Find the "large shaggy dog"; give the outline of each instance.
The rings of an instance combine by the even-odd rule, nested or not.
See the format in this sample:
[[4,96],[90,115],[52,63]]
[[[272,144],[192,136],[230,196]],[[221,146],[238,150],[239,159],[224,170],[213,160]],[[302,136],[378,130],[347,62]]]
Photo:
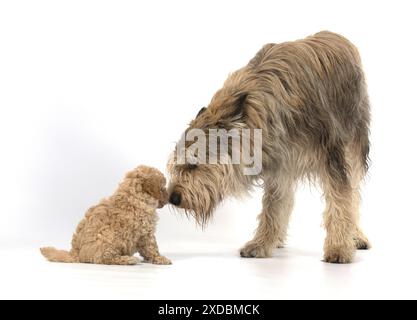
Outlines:
[[134,255],[137,251],[144,257],[147,262],[158,264],[171,264],[170,260],[160,254],[155,237],[156,223],[157,219],[156,208],[161,208],[167,203],[168,195],[165,187],[166,181],[164,176],[156,169],[145,166],[141,166],[128,173],[114,194],[110,197],[101,201],[98,205],[91,207],[87,212],[84,219],[80,222],[73,237],[71,251],[58,250],[51,247],[41,248],[41,252],[49,261],[71,263],[88,263],[114,265],[135,265],[140,261]]
[[[168,167],[171,176],[170,203],[193,215],[202,225],[209,219],[217,204],[227,196],[239,196],[261,180],[264,191],[263,207],[255,237],[241,249],[241,257],[270,257],[272,248],[283,246],[292,209],[296,184],[301,179],[306,178],[319,183],[322,187],[326,203],[324,217],[327,234],[324,247],[324,261],[334,263],[351,263],[357,249],[366,249],[371,246],[359,226],[360,183],[368,168],[370,110],[364,74],[362,70],[360,56],[355,46],[342,36],[329,32],[321,32],[299,41],[265,45],[248,64],[230,75],[222,87],[214,96],[208,107],[202,109],[187,130],[201,129],[208,135],[211,128],[236,129],[262,129],[262,171],[257,175],[244,175],[242,164],[179,164],[174,156]],[[177,144],[177,155],[180,147],[186,153],[191,144],[187,143],[184,148]]]

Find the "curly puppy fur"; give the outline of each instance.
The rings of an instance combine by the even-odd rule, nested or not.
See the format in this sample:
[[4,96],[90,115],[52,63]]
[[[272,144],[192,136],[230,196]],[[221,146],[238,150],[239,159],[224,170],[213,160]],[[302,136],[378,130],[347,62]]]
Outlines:
[[359,54],[355,46],[339,34],[324,31],[298,41],[265,45],[248,64],[230,75],[220,90],[215,94],[207,108],[203,108],[187,129],[201,129],[208,133],[208,129],[262,129],[263,135],[262,152],[262,172],[257,176],[244,176],[242,165],[230,164],[204,165],[177,165],[176,160],[177,149],[168,165],[171,178],[169,190],[171,203],[191,214],[202,224],[209,220],[216,206],[227,196],[239,196],[261,181],[264,191],[263,208],[259,218],[259,224],[254,238],[243,247],[240,256],[261,258],[270,256],[273,247],[282,247],[285,241],[297,182],[305,178],[318,183],[322,186],[326,203],[324,217],[327,236],[324,246],[324,261],[334,263],[350,263],[354,257],[355,249],[366,249],[371,246],[359,226],[360,184],[368,168],[370,110],[365,79]]
[[58,250],[54,248],[41,248],[41,252],[49,261],[71,263],[87,263],[113,265],[135,265],[140,261],[133,255],[138,251],[146,261],[155,264],[171,264],[170,260],[160,255],[155,237],[156,224],[157,220],[156,207],[162,208],[167,203],[168,195],[165,187],[166,183],[165,177],[156,169],[144,166],[140,166],[127,174],[124,180],[112,196],[103,200],[97,205],[90,208],[83,219],[79,224],[72,240],[72,248],[70,252]]

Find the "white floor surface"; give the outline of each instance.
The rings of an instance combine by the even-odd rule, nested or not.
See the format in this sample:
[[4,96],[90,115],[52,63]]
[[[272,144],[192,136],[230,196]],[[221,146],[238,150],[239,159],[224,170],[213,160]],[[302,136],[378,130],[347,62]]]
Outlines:
[[0,248],[0,284],[0,298],[47,299],[235,299],[300,299],[311,298],[315,299],[394,298],[416,298],[417,275],[415,261],[408,262],[399,257],[405,257],[399,250],[389,261],[385,260],[386,255],[376,249],[359,252],[354,264],[348,265],[332,265],[321,262],[321,251],[309,248],[292,247],[276,250],[272,259],[243,259],[238,256],[235,244],[185,244],[163,243],[164,253],[175,262],[170,266],[157,266],[146,264],[130,267],[50,263],[44,260],[35,247],[12,248],[3,244]]

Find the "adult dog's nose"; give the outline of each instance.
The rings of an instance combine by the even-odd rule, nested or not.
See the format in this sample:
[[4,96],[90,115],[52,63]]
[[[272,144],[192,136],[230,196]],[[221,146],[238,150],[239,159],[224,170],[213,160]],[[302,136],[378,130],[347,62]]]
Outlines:
[[169,199],[169,202],[175,206],[179,206],[181,202],[181,194],[177,192],[172,192]]

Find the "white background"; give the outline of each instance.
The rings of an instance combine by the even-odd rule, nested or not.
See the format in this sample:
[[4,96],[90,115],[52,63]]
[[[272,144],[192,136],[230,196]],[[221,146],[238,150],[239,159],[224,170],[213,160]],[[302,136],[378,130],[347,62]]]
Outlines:
[[[0,298],[250,298],[417,298],[416,207],[416,82],[417,62],[415,1],[179,1],[15,1],[0,1]],[[352,265],[329,265],[321,262],[324,232],[321,227],[322,202],[319,190],[300,185],[286,249],[275,251],[273,259],[247,260],[238,257],[238,248],[251,238],[261,206],[259,191],[244,201],[229,201],[220,207],[212,224],[203,232],[193,222],[167,208],[161,209],[158,235],[161,251],[172,259],[175,264],[167,267],[144,265],[132,267],[113,267],[52,264],[45,261],[37,248],[48,244],[68,249],[73,230],[87,208],[113,192],[124,173],[139,164],[147,164],[165,170],[166,162],[176,140],[199,109],[207,104],[230,72],[246,64],[263,44],[298,39],[325,29],[343,34],[359,47],[367,76],[372,104],[372,166],[363,191],[363,227],[374,245],[373,251],[359,253]]]

